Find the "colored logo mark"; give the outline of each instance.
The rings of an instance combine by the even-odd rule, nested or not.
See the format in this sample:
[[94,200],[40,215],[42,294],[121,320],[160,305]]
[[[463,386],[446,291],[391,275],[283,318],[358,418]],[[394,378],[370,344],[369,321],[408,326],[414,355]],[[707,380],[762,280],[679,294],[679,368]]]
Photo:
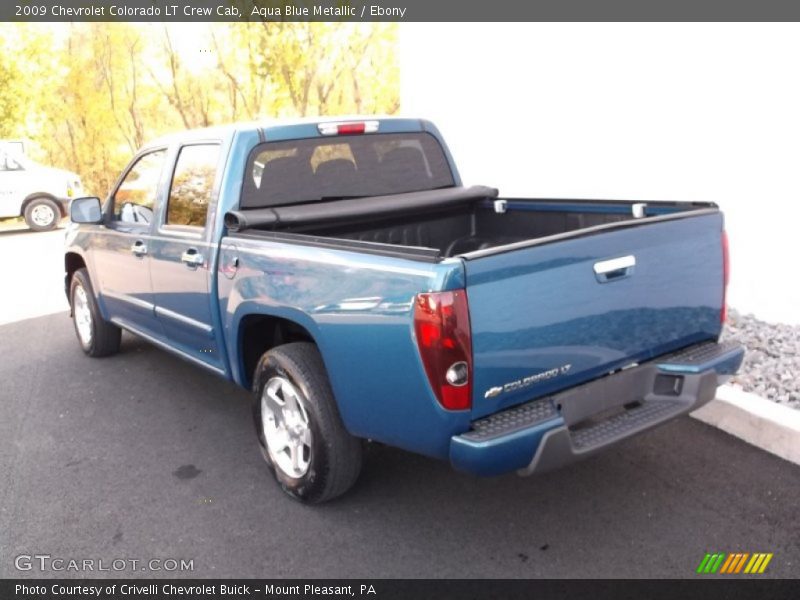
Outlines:
[[767,566],[773,557],[773,553],[706,553],[696,571],[699,574],[713,574],[717,573],[724,574],[757,574],[764,573]]

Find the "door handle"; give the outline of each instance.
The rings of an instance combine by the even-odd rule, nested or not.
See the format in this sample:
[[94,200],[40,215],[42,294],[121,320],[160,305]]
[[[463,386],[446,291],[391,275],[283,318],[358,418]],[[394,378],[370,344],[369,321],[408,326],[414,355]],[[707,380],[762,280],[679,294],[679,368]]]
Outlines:
[[598,262],[594,264],[593,269],[597,280],[602,283],[614,281],[625,278],[631,275],[636,264],[636,257],[631,255],[621,257]]
[[148,250],[146,244],[141,240],[136,240],[131,247],[131,252],[138,257],[141,257],[147,254]]
[[194,248],[190,248],[183,253],[181,257],[181,261],[189,267],[192,268],[196,268],[204,264],[204,259],[202,255]]

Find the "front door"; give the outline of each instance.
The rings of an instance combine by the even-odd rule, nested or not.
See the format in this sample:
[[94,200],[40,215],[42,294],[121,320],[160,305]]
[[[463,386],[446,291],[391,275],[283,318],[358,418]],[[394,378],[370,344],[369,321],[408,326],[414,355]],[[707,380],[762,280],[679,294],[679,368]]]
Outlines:
[[151,274],[156,305],[155,312],[171,345],[186,354],[217,370],[221,369],[223,363],[213,330],[211,275],[214,245],[211,241],[211,226],[209,222],[209,211],[214,195],[220,156],[219,143],[199,143],[181,147],[178,153],[166,203],[159,212],[159,227],[152,245],[152,261]]
[[150,280],[151,246],[155,206],[160,187],[166,151],[161,149],[140,156],[132,163],[110,200],[111,204],[105,225],[97,230],[98,235],[94,252],[96,272],[99,278],[100,291],[110,318],[127,327],[162,338],[160,325],[155,317],[155,304]]

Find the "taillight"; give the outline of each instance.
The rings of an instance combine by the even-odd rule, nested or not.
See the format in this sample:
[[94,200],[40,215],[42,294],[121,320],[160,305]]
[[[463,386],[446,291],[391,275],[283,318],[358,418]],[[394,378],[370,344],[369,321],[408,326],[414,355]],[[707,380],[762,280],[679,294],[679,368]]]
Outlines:
[[374,133],[379,130],[379,121],[365,121],[363,122],[332,122],[320,123],[317,128],[322,135],[356,135],[368,133]]
[[439,402],[446,410],[462,410],[469,409],[471,405],[472,379],[472,350],[467,297],[465,289],[452,291],[419,294],[416,298],[414,312],[414,324],[418,348],[428,379]]
[[727,319],[727,287],[729,282],[730,272],[729,246],[727,233],[723,229],[721,238],[722,244],[723,272],[723,289],[721,315],[720,317],[721,323],[725,323]]
[[364,123],[345,123],[337,126],[337,133],[340,135],[344,135],[363,134],[366,128]]

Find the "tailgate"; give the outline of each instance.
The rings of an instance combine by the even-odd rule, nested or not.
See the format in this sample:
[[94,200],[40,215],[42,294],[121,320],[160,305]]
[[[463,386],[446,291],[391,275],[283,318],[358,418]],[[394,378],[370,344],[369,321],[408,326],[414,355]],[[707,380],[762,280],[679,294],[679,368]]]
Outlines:
[[722,216],[719,212],[636,225],[465,260],[474,361],[473,390],[473,418],[478,418],[507,407],[581,383],[629,365],[652,358],[699,341],[716,338],[721,330],[720,312],[723,295]]

